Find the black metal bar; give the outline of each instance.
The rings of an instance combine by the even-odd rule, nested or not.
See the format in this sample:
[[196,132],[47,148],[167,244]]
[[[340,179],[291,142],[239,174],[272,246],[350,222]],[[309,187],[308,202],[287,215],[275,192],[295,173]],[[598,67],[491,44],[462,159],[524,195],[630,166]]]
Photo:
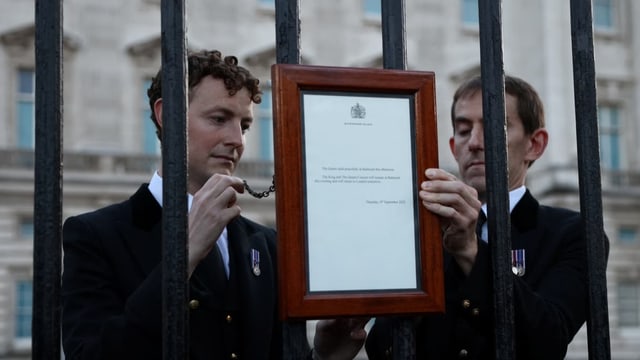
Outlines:
[[589,344],[589,359],[610,359],[610,345],[606,277],[606,262],[607,252],[604,236],[602,209],[599,144],[597,113],[597,105],[591,0],[570,0],[572,45],[574,80],[574,91],[578,155],[578,164],[581,212],[587,245],[589,296],[588,340]]
[[406,47],[405,9],[405,0],[381,0],[381,16],[383,47],[383,67],[386,69],[395,69],[404,70],[407,68]]
[[288,64],[300,64],[300,30],[299,7],[299,0],[275,0],[276,40],[276,59],[277,63]]
[[501,1],[496,0],[479,1],[479,18],[482,86],[483,90],[483,109],[487,197],[488,212],[493,215],[488,217],[488,225],[492,255],[494,292],[495,341],[496,359],[514,359],[514,346],[513,325],[514,321],[513,302],[513,285],[511,281],[511,262],[510,219],[508,185],[506,127],[502,42]]
[[35,0],[35,57],[36,61],[35,76],[35,127],[34,242],[34,266],[32,328],[32,359],[45,359],[60,358],[60,290],[61,272],[62,170],[62,114],[63,110],[62,73],[62,1]]
[[294,360],[307,359],[311,351],[308,343],[306,329],[306,321],[303,320],[299,321],[289,321],[283,324],[283,347],[282,360]]
[[392,345],[393,359],[403,360],[416,359],[416,353],[415,330],[413,325],[413,321],[409,318],[403,317],[397,317],[392,319]]
[[163,297],[163,359],[180,360],[188,358],[188,311],[185,305],[188,299],[187,248],[188,205],[187,200],[187,163],[186,154],[187,136],[186,132],[187,100],[187,81],[185,5],[184,0],[162,0],[161,7],[162,49],[162,78],[163,118],[162,145],[163,193],[163,253],[162,257],[163,283],[162,293]]
[[[383,67],[386,69],[406,70],[407,66],[406,47],[405,5],[405,0],[381,0],[381,14],[383,57]],[[415,359],[415,335],[412,321],[406,318],[396,318],[392,320],[392,340],[393,358],[396,359],[408,360]]]
[[[276,59],[277,63],[290,64],[299,64],[301,59],[300,48],[300,29],[299,6],[299,0],[275,0],[275,7],[276,45]],[[306,333],[306,321],[302,320],[296,321],[288,321],[282,324],[283,348],[283,359],[288,360],[292,360],[303,359],[307,357],[310,351]]]

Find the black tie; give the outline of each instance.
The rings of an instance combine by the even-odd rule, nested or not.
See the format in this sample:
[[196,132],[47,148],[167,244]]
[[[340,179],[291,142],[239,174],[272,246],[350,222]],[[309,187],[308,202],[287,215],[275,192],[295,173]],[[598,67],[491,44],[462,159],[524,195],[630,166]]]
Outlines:
[[476,233],[478,238],[482,239],[482,228],[485,223],[487,219],[485,214],[484,211],[481,210],[479,213],[476,226]]

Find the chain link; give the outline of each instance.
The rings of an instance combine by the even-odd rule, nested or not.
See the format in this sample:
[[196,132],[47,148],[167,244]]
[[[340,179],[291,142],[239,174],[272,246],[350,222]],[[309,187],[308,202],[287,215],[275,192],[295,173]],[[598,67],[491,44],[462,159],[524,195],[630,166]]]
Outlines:
[[256,198],[260,199],[263,198],[268,197],[271,193],[275,192],[275,190],[274,175],[272,178],[272,183],[270,187],[266,190],[261,192],[257,192],[252,189],[248,184],[246,180],[243,179],[244,186],[248,193]]

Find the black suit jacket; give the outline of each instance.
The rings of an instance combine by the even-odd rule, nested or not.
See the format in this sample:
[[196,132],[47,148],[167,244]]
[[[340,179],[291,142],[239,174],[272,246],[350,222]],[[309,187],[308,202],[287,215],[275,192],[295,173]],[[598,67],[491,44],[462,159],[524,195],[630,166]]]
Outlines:
[[[586,319],[588,306],[586,245],[580,214],[569,210],[540,205],[528,191],[511,212],[511,232],[512,249],[525,249],[526,271],[523,277],[512,274],[516,351],[517,359],[545,360],[562,359],[566,355],[567,346]],[[469,276],[465,276],[451,256],[445,253],[445,291],[446,313],[429,315],[416,320],[417,359],[494,359],[494,330],[490,247],[484,242],[478,239],[479,249],[475,264]],[[390,359],[391,329],[388,319],[378,318],[367,340],[367,351],[371,359]]]
[[[64,267],[62,289],[62,319],[63,345],[67,359],[162,359],[161,260],[161,208],[144,184],[129,200],[89,213],[69,218],[63,227]],[[238,216],[227,225],[231,273],[229,281],[238,289],[236,301],[226,308],[223,291],[216,286],[216,277],[225,276],[219,259],[209,256],[198,265],[190,280],[189,293],[189,312],[190,359],[230,358],[228,351],[238,351],[241,359],[281,359],[281,331],[277,316],[277,284],[275,231]],[[260,257],[260,276],[252,272],[251,249],[258,250]],[[229,327],[238,334],[239,344],[229,344]],[[230,310],[234,316],[226,319]]]

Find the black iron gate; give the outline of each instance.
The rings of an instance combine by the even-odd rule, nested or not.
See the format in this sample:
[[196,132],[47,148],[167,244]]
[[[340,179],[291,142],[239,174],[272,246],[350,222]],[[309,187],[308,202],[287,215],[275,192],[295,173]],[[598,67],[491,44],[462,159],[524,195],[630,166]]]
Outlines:
[[[62,178],[62,0],[36,0],[36,150],[34,220],[34,286],[32,350],[34,359],[52,359],[60,356],[60,302]],[[166,277],[163,284],[164,321],[163,330],[165,359],[187,359],[188,319],[185,303],[187,299],[186,250],[187,209],[185,197],[176,195],[186,193],[186,78],[186,52],[185,1],[161,0],[163,78],[176,85],[162,87],[166,113],[178,121],[165,124],[177,128],[163,132],[163,165],[165,169],[163,227],[163,258]],[[588,332],[590,359],[610,359],[610,348],[606,282],[605,272],[606,258],[602,213],[592,18],[591,0],[571,0],[571,26],[579,170],[580,200],[588,252],[589,305]],[[497,175],[507,166],[504,119],[504,72],[502,59],[501,0],[479,0],[481,66],[485,119],[491,119],[485,127],[488,190],[497,196],[489,198],[488,208],[493,215],[489,221],[489,229],[493,234],[491,246],[493,252],[495,308],[502,311],[495,311],[497,359],[514,359],[512,287],[507,275],[510,268],[510,243],[507,180]],[[405,0],[382,0],[383,63],[387,69],[406,69]],[[299,0],[276,0],[276,54],[278,63],[300,63]],[[305,357],[306,328],[304,322],[285,324],[284,333],[286,359],[300,359]],[[415,341],[407,320],[398,319],[394,333],[394,359],[415,359]]]

